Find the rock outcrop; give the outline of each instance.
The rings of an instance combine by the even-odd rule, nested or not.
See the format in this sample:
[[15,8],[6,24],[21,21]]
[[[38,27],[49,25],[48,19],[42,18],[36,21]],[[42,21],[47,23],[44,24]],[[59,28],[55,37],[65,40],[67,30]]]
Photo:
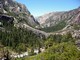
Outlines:
[[9,24],[13,23],[14,19],[13,17],[5,15],[0,15],[0,21],[6,22],[7,23],[11,23]]
[[[6,23],[12,24],[13,23],[14,27],[16,27],[16,28],[23,28],[24,29],[24,28],[30,31],[31,31],[40,37],[43,38],[43,37],[47,37],[47,33],[44,32],[31,27],[35,27],[39,23],[34,19],[33,15],[30,14],[30,12],[28,10],[25,5],[22,4],[12,0],[0,0],[0,22],[1,23],[0,26],[2,26],[3,23],[2,21],[6,22]],[[5,32],[5,28],[2,27],[0,27],[0,30],[3,30],[4,29]],[[4,12],[4,11],[6,11]],[[5,13],[6,12],[6,13]]]
[[25,22],[31,26],[34,26],[38,24],[36,23],[34,18],[28,10],[25,5],[17,2],[13,0],[0,0],[0,14],[5,14],[6,15],[13,16],[17,21],[18,24],[21,20],[21,22],[24,22],[27,21]]

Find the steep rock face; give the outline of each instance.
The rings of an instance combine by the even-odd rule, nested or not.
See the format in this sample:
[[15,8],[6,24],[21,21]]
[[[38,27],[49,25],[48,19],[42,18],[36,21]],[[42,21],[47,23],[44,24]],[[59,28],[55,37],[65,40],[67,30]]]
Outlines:
[[74,20],[74,23],[76,23],[80,24],[80,12]]
[[[40,24],[40,27],[45,28],[46,27],[50,27],[54,26],[60,22],[63,21],[67,24],[65,25],[68,25],[74,22],[76,17],[78,16],[79,13],[80,15],[80,6],[79,8],[68,11],[60,12],[52,12],[39,17],[37,19]],[[78,18],[78,20],[79,20],[79,19]],[[79,22],[78,21],[78,23],[79,23]]]
[[45,37],[47,37],[47,33],[44,32],[33,28],[31,27],[35,27],[38,23],[30,13],[26,7],[25,5],[15,2],[17,1],[9,0],[0,0],[0,30],[4,31],[2,30],[6,31],[5,27],[4,27],[4,21],[6,23],[10,23],[8,24],[5,25],[5,26],[8,25],[7,26],[11,24],[13,24],[9,27],[10,29],[12,25],[13,26],[17,28],[21,28],[26,29],[33,32],[35,34],[42,38]]
[[30,13],[24,4],[19,3],[13,0],[0,0],[0,14],[3,14],[8,15],[14,17],[17,21],[18,24],[21,20],[21,22],[26,22],[24,23],[31,25],[29,26],[34,26],[38,24],[36,23],[34,18]]

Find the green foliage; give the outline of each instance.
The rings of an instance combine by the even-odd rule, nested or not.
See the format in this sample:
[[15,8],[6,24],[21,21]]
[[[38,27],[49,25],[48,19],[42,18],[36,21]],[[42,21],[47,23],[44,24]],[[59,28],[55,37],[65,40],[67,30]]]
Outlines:
[[[46,48],[45,52],[41,53],[37,55],[26,57],[22,59],[24,60],[79,60],[80,58],[80,51],[76,49],[78,48],[75,46],[74,41],[75,41],[74,38],[73,39],[71,33],[67,33],[66,35],[52,35],[50,36],[46,39],[44,45],[45,43],[45,48]],[[32,49],[32,51],[33,51],[33,50]]]
[[16,48],[17,49],[17,53],[18,51],[19,53],[23,51],[24,53],[27,49],[24,43],[19,43]]
[[[18,28],[20,29],[15,28],[11,26],[12,27],[8,26],[10,27],[6,27],[6,31],[0,31],[0,43],[1,41],[2,45],[12,47],[14,51],[15,50],[21,52],[21,51],[25,51],[27,46],[28,48],[29,46],[29,48],[37,46],[38,48],[40,45],[40,41],[39,43],[40,39],[40,38],[32,32],[30,31],[28,31],[24,29]],[[8,28],[9,28],[9,29],[8,30]]]
[[69,42],[67,42],[63,43],[65,42],[59,44],[55,44],[44,52],[44,53],[39,54],[39,55],[26,58],[23,59],[25,60],[79,60],[80,58],[80,51],[78,51],[76,47],[73,43]]
[[73,27],[75,30],[80,30],[80,24],[74,24]]
[[43,28],[39,29],[42,30],[46,32],[52,32],[57,31],[62,29],[66,26],[66,22],[64,21],[62,21],[60,22],[54,26],[50,27]]
[[74,42],[75,41],[72,37],[71,33],[68,32],[66,35],[63,35],[61,42],[66,42],[70,41]]
[[45,40],[45,47],[47,48],[53,45],[53,41],[54,43],[53,39],[49,38],[48,38],[46,42]]
[[47,48],[51,46],[56,43],[60,43],[62,41],[63,37],[62,35],[51,35],[46,39],[45,44],[46,49]]

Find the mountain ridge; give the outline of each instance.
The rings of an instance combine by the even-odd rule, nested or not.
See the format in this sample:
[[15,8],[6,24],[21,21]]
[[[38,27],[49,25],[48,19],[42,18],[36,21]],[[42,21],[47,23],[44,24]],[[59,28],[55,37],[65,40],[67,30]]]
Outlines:
[[[79,24],[80,22],[79,23],[80,19],[79,17],[80,15],[80,7],[69,11],[63,12],[55,12],[49,13],[45,15],[38,17],[37,19],[40,25],[38,26],[37,27],[37,28],[42,29],[52,27],[54,29],[55,26],[61,24],[59,25],[63,24],[59,22],[65,21],[64,22],[65,24],[63,25],[66,25],[62,28],[60,29],[65,29],[63,28],[67,27],[71,28],[72,26],[70,25]],[[77,18],[76,19],[76,17],[77,17]]]

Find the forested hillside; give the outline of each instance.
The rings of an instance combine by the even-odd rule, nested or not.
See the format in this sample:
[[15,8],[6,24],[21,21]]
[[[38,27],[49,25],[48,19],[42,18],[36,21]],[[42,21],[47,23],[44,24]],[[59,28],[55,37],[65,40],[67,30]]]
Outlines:
[[40,53],[37,55],[27,57],[16,59],[19,60],[79,60],[80,58],[80,50],[78,50],[78,46],[80,45],[75,44],[75,40],[76,41],[78,40],[73,38],[72,37],[70,33],[65,34],[67,35],[61,36],[63,35],[58,35],[50,36],[50,37],[46,39],[45,44],[44,43],[46,50],[42,53]]
[[[41,17],[39,18],[43,20],[43,21],[40,20],[40,21],[35,20],[34,16],[32,15],[31,14],[28,10],[24,4],[19,3],[14,0],[0,0],[0,60],[80,60],[80,8],[75,9],[68,12],[60,12],[52,13],[48,14],[43,17]],[[44,20],[42,19],[46,19]]]

